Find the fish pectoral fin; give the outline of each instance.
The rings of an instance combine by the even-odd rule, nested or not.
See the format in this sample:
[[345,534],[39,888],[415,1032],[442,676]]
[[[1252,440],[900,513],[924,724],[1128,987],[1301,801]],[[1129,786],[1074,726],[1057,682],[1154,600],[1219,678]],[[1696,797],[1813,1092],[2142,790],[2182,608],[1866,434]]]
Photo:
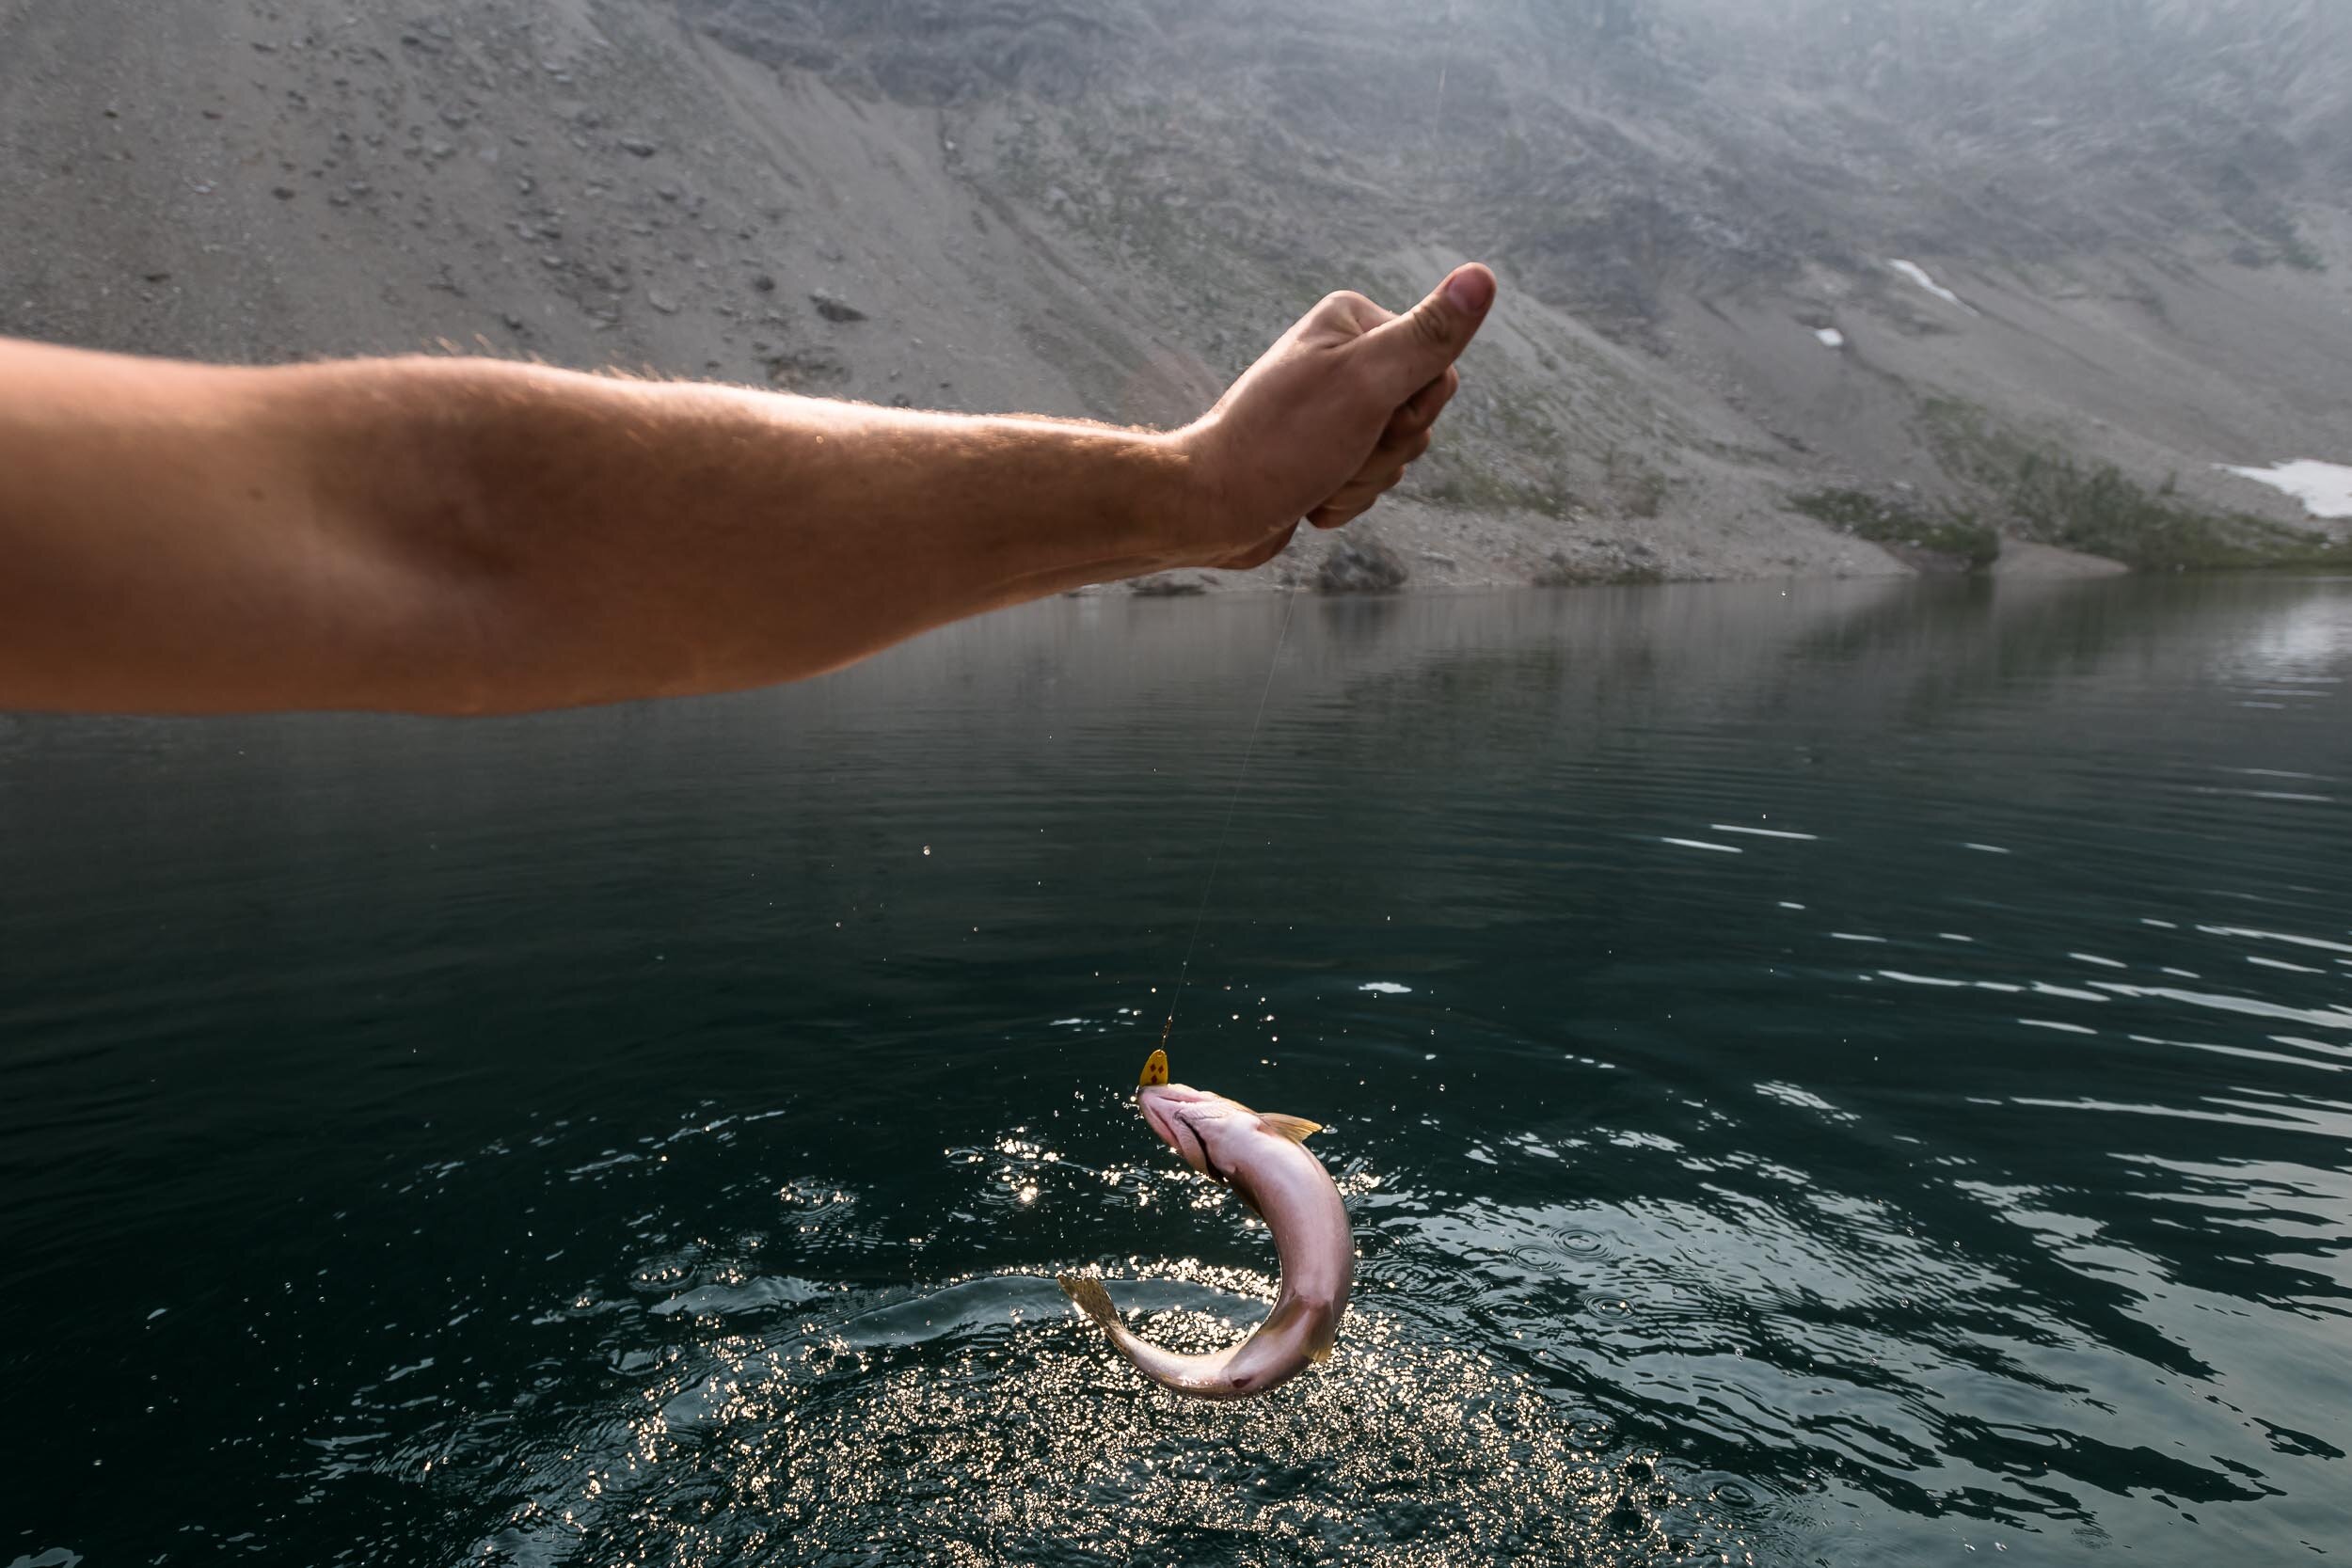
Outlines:
[[1310,1135],[1324,1130],[1323,1125],[1305,1118],[1278,1113],[1258,1113],[1261,1123],[1269,1132],[1296,1143],[1303,1143]]

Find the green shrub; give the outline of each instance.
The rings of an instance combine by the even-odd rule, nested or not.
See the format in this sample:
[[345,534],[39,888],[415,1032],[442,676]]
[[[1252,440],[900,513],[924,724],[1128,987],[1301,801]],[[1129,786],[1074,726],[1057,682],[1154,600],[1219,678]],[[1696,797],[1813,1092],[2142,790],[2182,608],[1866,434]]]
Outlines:
[[1966,404],[1943,400],[1927,405],[1931,432],[1949,469],[1985,489],[2010,516],[2013,531],[2027,538],[2117,560],[2140,570],[2352,566],[2352,542],[2280,523],[2250,513],[2209,510],[2179,497],[2172,483],[2153,491],[2109,465],[2087,465],[2069,454],[1993,428],[1979,411]]
[[1965,559],[1973,569],[1982,570],[1998,557],[2000,546],[1996,531],[1979,522],[1973,513],[1958,511],[1932,512],[1851,489],[1831,489],[1794,496],[1788,500],[1790,508],[1855,536],[1879,543],[1895,544],[1933,550]]

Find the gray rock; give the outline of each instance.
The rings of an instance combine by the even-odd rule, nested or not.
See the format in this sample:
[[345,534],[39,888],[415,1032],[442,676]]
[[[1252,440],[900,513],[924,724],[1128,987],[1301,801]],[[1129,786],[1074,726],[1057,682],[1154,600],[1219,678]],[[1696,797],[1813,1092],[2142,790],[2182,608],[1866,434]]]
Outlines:
[[1198,578],[1173,574],[1157,574],[1132,580],[1128,588],[1134,596],[1153,597],[1193,596],[1206,594],[1206,584]]
[[1358,534],[1340,537],[1317,572],[1316,586],[1324,594],[1362,594],[1392,592],[1402,587],[1409,577],[1404,562],[1394,552],[1371,536]]
[[826,320],[838,323],[859,322],[868,319],[866,312],[827,293],[816,292],[809,296],[818,314]]
[[646,302],[657,311],[666,314],[675,314],[679,309],[678,302],[662,293],[648,288],[646,292]]
[[619,145],[625,150],[641,158],[649,158],[660,151],[660,145],[658,141],[639,136],[625,136],[620,138]]
[[809,349],[775,356],[767,360],[766,370],[771,383],[786,389],[838,385],[848,379],[850,368],[843,359],[822,349]]

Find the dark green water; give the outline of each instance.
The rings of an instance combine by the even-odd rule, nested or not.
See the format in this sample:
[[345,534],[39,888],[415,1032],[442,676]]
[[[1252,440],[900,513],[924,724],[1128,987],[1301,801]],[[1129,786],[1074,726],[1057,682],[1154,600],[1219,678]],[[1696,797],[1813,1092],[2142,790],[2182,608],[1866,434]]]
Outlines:
[[0,1561],[376,1563],[1958,1562],[2288,1562],[2352,1544],[2352,582],[2223,580],[2007,587],[1820,583],[1298,605],[1170,1051],[1180,1079],[1322,1121],[1362,1248],[1358,1300],[1333,1363],[1247,1406],[1186,1406],[1141,1386],[1060,1304],[1050,1272],[1100,1261],[1161,1338],[1200,1340],[1248,1322],[1271,1289],[1267,1239],[1153,1142],[1125,1101],[1179,964],[1281,611],[1271,603],[1057,603],[952,631],[819,684],[737,700],[481,724],[327,719],[207,723],[0,721]]

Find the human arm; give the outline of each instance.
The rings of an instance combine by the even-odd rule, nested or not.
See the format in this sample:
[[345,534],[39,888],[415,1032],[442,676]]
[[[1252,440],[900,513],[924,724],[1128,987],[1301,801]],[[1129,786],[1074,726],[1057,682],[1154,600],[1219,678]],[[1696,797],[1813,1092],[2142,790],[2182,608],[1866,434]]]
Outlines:
[[1185,565],[1253,566],[1278,553],[1301,517],[1332,526],[1362,511],[1419,453],[1454,380],[1451,365],[1491,301],[1492,278],[1470,267],[1462,298],[1439,292],[1405,318],[1349,294],[1326,299],[1193,425],[1165,434],[1040,420],[916,413],[695,384],[630,381],[487,360],[383,359],[257,370],[167,363],[0,341],[0,707],[196,712],[306,707],[488,713],[738,689],[818,673],[947,621],[1084,584]]

